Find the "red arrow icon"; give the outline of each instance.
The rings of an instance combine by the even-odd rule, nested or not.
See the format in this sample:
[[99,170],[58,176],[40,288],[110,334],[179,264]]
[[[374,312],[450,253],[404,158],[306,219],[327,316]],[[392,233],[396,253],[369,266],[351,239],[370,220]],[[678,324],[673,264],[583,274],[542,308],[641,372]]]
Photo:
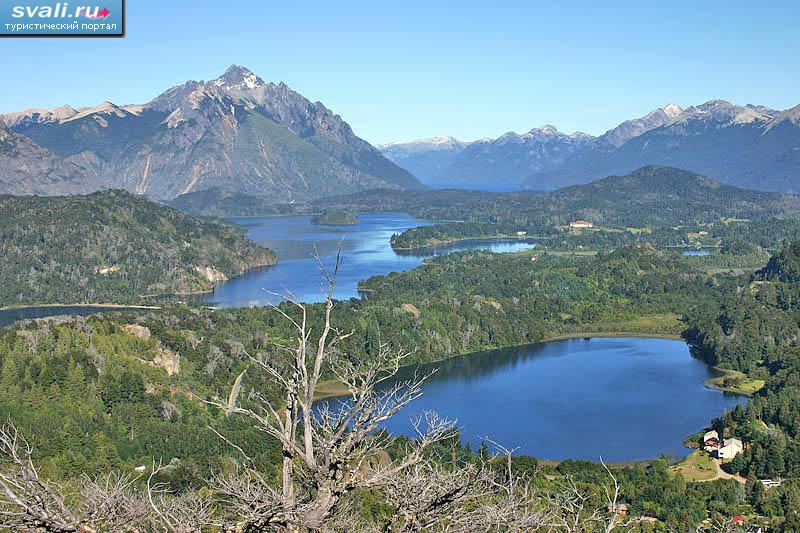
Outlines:
[[95,15],[87,15],[88,18],[95,19],[103,19],[107,18],[110,14],[110,11],[105,7],[103,7],[102,10],[98,11]]

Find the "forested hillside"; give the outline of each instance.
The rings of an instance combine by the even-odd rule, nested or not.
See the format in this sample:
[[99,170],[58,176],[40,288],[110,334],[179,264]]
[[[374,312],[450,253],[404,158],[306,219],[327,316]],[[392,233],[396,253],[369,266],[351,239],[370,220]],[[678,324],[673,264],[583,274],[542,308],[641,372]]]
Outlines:
[[[211,471],[230,470],[243,456],[223,439],[235,441],[267,480],[278,481],[280,450],[275,441],[259,435],[244,419],[205,407],[199,399],[226,396],[253,354],[273,354],[294,335],[291,324],[277,313],[263,308],[211,311],[183,307],[137,313],[117,313],[84,319],[42,320],[7,330],[0,336],[1,415],[16,421],[35,446],[37,459],[46,475],[66,479],[110,470],[127,471],[158,456],[171,462],[158,478],[180,493],[205,487]],[[699,340],[706,319],[736,299],[741,279],[718,275],[714,282],[684,258],[645,247],[630,247],[596,257],[538,255],[534,262],[530,253],[500,255],[478,252],[443,256],[409,272],[370,279],[361,286],[371,297],[337,304],[335,325],[352,334],[343,340],[342,352],[356,362],[375,359],[382,343],[415,350],[411,360],[428,361],[482,349],[531,342],[568,333],[613,332],[678,335],[687,325],[699,351],[712,362],[767,378],[767,385],[746,410],[733,413],[744,421],[763,420],[773,429],[753,438],[754,448],[730,467],[755,475],[789,475],[797,466],[795,409],[790,407],[796,395],[793,347],[766,356],[753,353],[753,366],[738,362],[720,347]],[[705,519],[707,510],[729,516],[751,501],[762,512],[782,523],[784,500],[798,497],[796,486],[788,482],[778,491],[752,496],[743,504],[732,480],[689,485],[657,460],[651,467],[619,470],[617,476],[636,513],[650,513],[666,527],[682,531]],[[545,495],[561,479],[572,479],[592,497],[591,505],[602,505],[603,470],[595,464],[567,462],[542,470],[533,478]],[[246,406],[257,391],[268,396],[278,391],[258,373],[249,371],[241,381],[240,400]],[[364,511],[378,521],[385,510],[378,501],[366,499]],[[312,330],[321,331],[322,306],[314,305],[308,320]],[[754,332],[771,326],[760,314],[751,325]],[[761,462],[780,448],[782,461]],[[470,450],[459,450],[459,457],[472,458]],[[530,467],[530,459],[519,462],[522,469]]]
[[670,167],[647,166],[624,176],[611,176],[586,185],[573,186],[550,193],[518,192],[506,193],[454,190],[398,193],[386,190],[371,191],[316,201],[312,205],[317,209],[337,207],[357,211],[407,211],[422,218],[437,220],[541,225],[564,224],[572,220],[583,219],[598,223],[620,226],[663,226],[714,221],[723,217],[748,219],[772,217],[785,217],[800,212],[800,197],[788,194],[759,192],[725,185],[701,175]]
[[123,303],[140,302],[146,295],[208,291],[217,282],[242,273],[251,268],[274,264],[274,253],[249,242],[238,227],[222,222],[205,222],[123,191],[109,191],[83,196],[57,197],[28,197],[0,196],[0,304],[4,306],[31,303]]
[[[800,264],[797,253],[800,243],[796,242],[777,253],[763,269],[752,275],[727,280],[719,285],[719,302],[700,305],[689,313],[687,336],[694,345],[697,354],[712,364],[744,374],[748,379],[764,379],[766,383],[753,399],[746,410],[737,410],[724,418],[724,424],[745,436],[753,444],[729,465],[729,469],[751,479],[778,478],[797,478],[800,473],[800,328],[800,280],[797,275]],[[762,491],[756,491],[753,499],[763,513],[776,512],[776,504]],[[796,494],[793,500],[786,502],[784,509],[798,509]],[[734,374],[732,380],[745,379]]]
[[[766,385],[744,410],[738,409],[720,422],[752,444],[729,468],[752,478],[795,476],[799,465],[798,420],[797,293],[790,275],[797,259],[791,250],[777,255],[764,270],[751,276],[709,275],[687,258],[645,247],[626,247],[599,256],[565,256],[528,252],[518,254],[464,253],[441,256],[412,271],[373,278],[361,284],[370,298],[337,303],[335,325],[352,334],[342,339],[341,350],[348,360],[366,362],[376,359],[382,343],[413,350],[412,361],[430,361],[477,350],[537,341],[564,334],[627,333],[685,335],[694,343],[696,354],[721,367],[743,372],[747,379],[765,379]],[[0,333],[0,415],[15,421],[35,445],[37,459],[46,475],[65,479],[115,469],[123,472],[159,456],[171,463],[157,478],[184,494],[205,487],[211,471],[230,471],[245,453],[267,480],[278,480],[281,451],[274,440],[261,436],[244,420],[204,406],[199,399],[228,396],[232,383],[240,383],[239,400],[247,406],[257,392],[270,396],[278,391],[255,371],[237,379],[254,354],[276,354],[293,336],[293,326],[280,314],[265,308],[210,311],[183,307],[137,313],[117,313],[84,319],[39,320]],[[707,517],[707,511],[725,516],[751,509],[772,519],[778,531],[792,531],[798,518],[784,513],[800,495],[800,488],[790,480],[766,494],[754,480],[743,494],[732,480],[689,485],[659,460],[647,468],[633,467],[616,472],[635,514],[648,513],[669,530],[686,531]],[[530,474],[545,495],[559,480],[571,479],[590,494],[592,504],[602,504],[603,470],[597,464],[568,462]],[[323,306],[310,306],[309,324],[313,331],[322,331]],[[387,509],[367,497],[362,511],[377,521]],[[443,456],[473,457],[471,450],[450,450]],[[531,459],[521,459],[520,468],[530,468]],[[227,445],[225,438],[239,444],[241,451]],[[297,317],[292,305],[282,309]]]

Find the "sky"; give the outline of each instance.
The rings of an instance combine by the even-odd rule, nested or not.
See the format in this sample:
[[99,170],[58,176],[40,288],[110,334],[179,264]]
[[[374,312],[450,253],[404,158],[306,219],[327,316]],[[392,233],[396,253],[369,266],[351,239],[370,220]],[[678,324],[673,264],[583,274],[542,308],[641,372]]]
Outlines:
[[107,99],[117,104],[142,103],[186,79],[215,79],[232,63],[246,66],[267,81],[283,81],[312,101],[320,101],[350,123],[356,134],[375,144],[449,134],[464,140],[498,136],[508,131],[522,132],[549,123],[568,133],[578,130],[597,135],[621,122],[672,102],[684,107],[719,98],[741,104],[756,103],[784,110],[800,103],[800,3],[793,0],[756,3],[740,1],[666,2],[534,1],[345,1],[237,0],[218,2],[198,0],[127,0],[127,37],[120,39],[0,39],[0,113],[32,107],[93,106]]

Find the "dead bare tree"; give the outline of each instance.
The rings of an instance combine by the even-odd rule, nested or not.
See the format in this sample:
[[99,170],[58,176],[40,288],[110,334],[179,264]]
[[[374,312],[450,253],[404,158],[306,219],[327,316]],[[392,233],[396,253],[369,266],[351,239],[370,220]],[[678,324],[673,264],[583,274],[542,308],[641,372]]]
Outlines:
[[41,531],[65,533],[90,533],[110,531],[142,532],[153,531],[168,531],[174,533],[199,532],[205,526],[214,524],[212,517],[214,513],[211,500],[196,493],[179,496],[169,495],[162,486],[152,481],[162,469],[154,465],[145,491],[136,490],[134,486],[140,476],[111,473],[99,479],[83,478],[74,484],[79,488],[72,494],[64,485],[43,480],[39,474],[32,457],[34,450],[11,422],[0,428],[0,528],[16,531]]
[[[377,356],[366,362],[349,360],[340,353],[340,342],[348,336],[333,325],[332,314],[335,304],[333,293],[342,258],[339,253],[332,273],[319,264],[327,286],[321,331],[313,333],[307,307],[290,296],[286,302],[296,310],[293,314],[277,305],[273,308],[295,328],[296,342],[290,345],[278,345],[274,353],[251,355],[254,366],[264,372],[279,388],[282,394],[280,404],[273,404],[262,394],[256,394],[256,405],[245,407],[221,401],[211,402],[229,413],[237,413],[253,419],[256,428],[276,439],[282,447],[283,459],[280,491],[270,489],[258,472],[246,471],[237,479],[217,479],[216,488],[245,516],[251,527],[320,530],[331,517],[343,497],[360,488],[375,487],[394,475],[422,462],[425,450],[433,444],[454,434],[453,424],[430,413],[416,424],[417,438],[399,458],[375,468],[371,465],[379,456],[388,457],[385,453],[391,442],[389,436],[377,430],[380,426],[421,394],[421,386],[427,376],[416,375],[406,380],[390,383],[408,354],[382,345]],[[314,407],[317,387],[325,370],[331,370],[344,385],[348,393],[346,400]]]
[[37,529],[56,532],[76,532],[81,526],[81,519],[65,505],[63,487],[42,481],[32,459],[33,449],[12,423],[0,428],[0,527],[14,530]]
[[[279,442],[282,451],[281,480],[276,486],[254,467],[244,448],[215,432],[242,455],[244,463],[235,473],[215,477],[209,482],[218,497],[214,501],[202,491],[176,496],[158,479],[166,467],[155,460],[147,478],[112,474],[100,480],[82,479],[79,490],[68,498],[64,487],[41,480],[32,459],[32,449],[12,424],[0,429],[0,528],[64,533],[112,531],[185,533],[212,530],[244,532],[267,531],[307,531],[346,532],[377,531],[378,525],[365,524],[357,507],[359,491],[376,491],[394,512],[381,531],[405,532],[420,531],[455,533],[522,531],[613,531],[619,524],[602,509],[591,509],[590,500],[569,477],[559,490],[537,493],[533,480],[514,472],[513,451],[493,442],[499,457],[471,459],[463,463],[440,461],[431,452],[436,444],[458,436],[453,423],[429,411],[413,422],[415,436],[401,446],[380,426],[419,396],[427,375],[415,374],[400,380],[397,373],[409,354],[381,344],[376,355],[367,361],[352,360],[340,348],[347,335],[332,324],[334,285],[341,261],[340,255],[331,274],[322,269],[328,285],[319,333],[312,330],[308,307],[290,298],[287,306],[274,309],[295,328],[295,343],[275,345],[275,351],[249,356],[254,368],[262,370],[280,390],[280,401],[273,403],[266,391],[248,395],[248,403],[241,405],[236,394],[210,402],[227,414],[247,416],[257,429]],[[313,405],[320,380],[327,370],[337,377],[348,392],[344,399]],[[615,484],[606,493],[613,510],[621,490],[611,471],[607,469]],[[232,386],[241,388],[242,374]]]
[[[405,380],[398,379],[397,372],[409,354],[381,344],[377,355],[368,361],[355,361],[341,352],[342,341],[349,335],[333,326],[334,288],[341,261],[339,254],[331,274],[319,263],[327,287],[320,330],[313,333],[309,308],[289,295],[284,305],[273,308],[294,327],[295,342],[276,345],[275,351],[251,355],[252,367],[265,373],[282,393],[276,404],[260,393],[251,394],[254,404],[240,405],[221,399],[210,402],[227,413],[246,416],[254,422],[254,427],[279,441],[283,457],[280,486],[273,488],[257,470],[245,467],[231,475],[215,479],[211,484],[222,497],[235,524],[231,528],[242,531],[275,529],[285,531],[332,530],[334,523],[346,523],[352,519],[340,505],[358,489],[376,489],[395,510],[390,531],[528,531],[537,529],[577,531],[585,524],[599,525],[601,511],[585,512],[586,499],[575,487],[549,499],[536,494],[529,480],[516,476],[512,469],[511,450],[501,449],[507,457],[507,472],[501,479],[484,462],[446,466],[426,454],[434,444],[456,436],[455,424],[429,412],[414,423],[416,435],[392,461],[388,452],[394,441],[380,426],[421,395],[421,387],[428,376],[416,374]],[[314,404],[318,384],[325,370],[336,376],[348,392],[344,400]],[[231,442],[246,459],[245,451]]]

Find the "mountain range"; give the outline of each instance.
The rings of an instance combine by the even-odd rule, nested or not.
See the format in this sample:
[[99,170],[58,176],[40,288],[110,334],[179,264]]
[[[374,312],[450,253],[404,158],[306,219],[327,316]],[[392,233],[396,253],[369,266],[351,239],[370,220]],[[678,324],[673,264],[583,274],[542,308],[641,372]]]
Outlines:
[[[467,144],[454,156],[449,147],[445,166],[419,169],[420,159],[414,159],[414,170],[426,183],[437,186],[492,188],[503,185],[549,190],[593,181],[609,175],[623,175],[641,167],[654,164],[682,168],[712,177],[723,183],[745,188],[800,193],[800,106],[781,111],[754,105],[740,106],[721,100],[714,100],[704,104],[683,109],[673,103],[655,110],[642,117],[626,121],[597,137],[578,132],[568,135],[549,125],[521,134],[509,132],[496,139],[486,139]],[[402,166],[419,150],[418,143],[394,144],[381,147],[385,155]],[[421,141],[426,148],[426,161],[436,160],[437,145]]]
[[232,65],[222,76],[210,81],[191,81],[171,88],[146,104],[121,106],[107,101],[93,108],[77,109],[65,105],[51,110],[34,109],[3,115],[0,139],[0,192],[23,194],[70,194],[117,188],[165,201],[182,194],[217,187],[283,202],[375,188],[422,188],[415,176],[386,159],[377,149],[355,135],[348,123],[319,102],[313,103],[284,84],[267,83],[246,68]]
[[380,151],[390,160],[413,174],[425,183],[434,183],[438,175],[445,170],[470,143],[458,140],[452,137],[443,136],[409,142],[397,142],[376,146]]

